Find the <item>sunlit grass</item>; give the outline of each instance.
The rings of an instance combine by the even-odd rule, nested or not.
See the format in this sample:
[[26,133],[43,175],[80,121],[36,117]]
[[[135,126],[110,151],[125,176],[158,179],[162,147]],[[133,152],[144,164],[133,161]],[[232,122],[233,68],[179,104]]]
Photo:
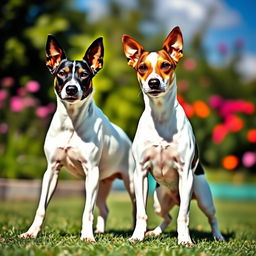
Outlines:
[[[254,202],[216,201],[217,215],[219,220],[220,228],[227,241],[224,243],[213,241],[211,236],[210,229],[206,218],[200,211],[194,201],[191,206],[191,219],[190,224],[191,236],[196,244],[191,248],[187,248],[177,245],[176,223],[177,207],[172,210],[173,221],[164,234],[159,237],[154,237],[146,238],[144,242],[134,244],[127,241],[132,232],[132,222],[131,207],[128,196],[123,193],[112,193],[108,200],[110,213],[107,225],[107,232],[103,235],[96,235],[97,244],[87,244],[79,240],[81,225],[81,221],[84,204],[84,198],[82,197],[59,199],[54,197],[47,211],[47,217],[42,232],[37,239],[21,239],[17,236],[26,230],[31,223],[37,206],[37,201],[27,202],[0,202],[0,255],[96,255],[173,255],[198,255],[202,256],[215,255],[233,255],[250,256],[255,255],[256,251],[256,207]],[[150,199],[148,205],[149,228],[152,228],[159,223],[160,219],[154,214],[152,207],[152,200]]]

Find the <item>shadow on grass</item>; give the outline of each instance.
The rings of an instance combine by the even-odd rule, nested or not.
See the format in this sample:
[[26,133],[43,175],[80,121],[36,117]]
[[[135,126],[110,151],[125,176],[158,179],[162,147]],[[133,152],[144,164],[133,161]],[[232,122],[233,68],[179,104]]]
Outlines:
[[[119,237],[128,238],[132,235],[133,231],[132,229],[126,230],[122,230],[108,229],[107,231],[102,234],[100,234],[94,233],[96,237],[99,236],[112,236]],[[67,232],[63,230],[62,230],[58,232],[58,235],[63,237],[68,236],[80,236],[80,232]],[[47,235],[49,235],[51,232],[48,233],[48,232],[44,234]]]
[[[133,230],[132,229],[122,230],[110,229],[105,232],[106,233],[100,234],[95,234],[96,239],[97,237],[111,237],[127,239],[131,237],[133,232]],[[210,241],[214,241],[214,239],[211,232],[199,231],[191,228],[190,232],[191,238],[197,243],[202,241],[203,240]],[[68,232],[61,230],[58,234],[59,236],[64,237],[80,237],[80,232]],[[169,232],[164,232],[162,236],[163,237],[177,238],[178,235],[176,231],[171,231]],[[230,239],[235,237],[235,233],[233,232],[230,232],[226,233],[222,233],[227,243]],[[149,237],[145,237],[145,241],[150,240],[154,240],[154,238],[158,238],[153,236],[147,236]],[[42,235],[47,236],[51,234],[51,232],[49,233],[47,232]]]
[[[211,232],[200,231],[192,229],[190,232],[191,237],[194,241],[199,242],[203,240],[212,241],[214,241],[214,239]],[[111,230],[107,230],[104,234],[101,235],[120,237],[126,239],[130,238],[133,232],[133,230],[132,229],[126,230],[121,230],[109,229]],[[168,232],[164,232],[163,235],[164,235],[171,238],[177,238],[178,235],[176,231],[172,231]],[[229,232],[227,233],[222,233],[223,236],[227,242],[232,238],[235,236],[234,232]],[[152,239],[155,236],[148,236],[150,237],[145,237],[145,241],[148,238]]]
[[132,229],[122,230],[120,230],[110,229],[106,231],[103,235],[105,234],[108,235],[112,235],[117,237],[121,237],[125,239],[128,238],[126,239],[130,238],[133,232],[133,230]]
[[[197,241],[198,242],[202,240],[212,241],[216,240],[213,237],[211,232],[208,232],[195,230],[191,229],[193,230],[190,230],[190,234],[193,240]],[[222,233],[223,236],[227,242],[232,238],[233,238],[235,234],[233,233],[235,232],[230,232],[228,233]]]

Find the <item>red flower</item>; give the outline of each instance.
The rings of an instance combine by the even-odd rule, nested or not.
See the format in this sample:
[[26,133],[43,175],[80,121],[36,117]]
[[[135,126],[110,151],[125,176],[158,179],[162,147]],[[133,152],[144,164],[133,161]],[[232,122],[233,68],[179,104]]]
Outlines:
[[194,115],[194,111],[192,106],[188,103],[184,101],[184,102],[181,103],[181,105],[183,108],[188,118],[190,118]]
[[229,115],[225,120],[225,125],[228,130],[232,132],[237,132],[241,130],[244,126],[244,121],[240,118],[234,115]]
[[256,129],[250,129],[247,133],[247,140],[252,143],[256,143]]
[[216,125],[213,129],[213,132],[212,139],[214,143],[218,144],[222,142],[225,138],[228,133],[228,131],[225,125],[221,124]]
[[177,98],[178,102],[182,105],[183,101],[184,103],[184,98],[179,94],[178,93]]

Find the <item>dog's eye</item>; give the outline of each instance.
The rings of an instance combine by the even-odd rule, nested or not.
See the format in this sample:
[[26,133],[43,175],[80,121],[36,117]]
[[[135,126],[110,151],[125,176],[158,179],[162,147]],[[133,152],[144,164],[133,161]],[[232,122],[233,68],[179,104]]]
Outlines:
[[87,78],[88,77],[88,73],[85,72],[81,72],[80,74],[81,78]]
[[60,76],[65,76],[65,72],[63,71],[59,71],[58,74]]
[[161,65],[161,69],[168,70],[172,68],[172,65],[171,64],[167,62],[163,62]]
[[147,64],[141,64],[138,68],[139,72],[143,73],[147,71],[148,69],[146,65]]

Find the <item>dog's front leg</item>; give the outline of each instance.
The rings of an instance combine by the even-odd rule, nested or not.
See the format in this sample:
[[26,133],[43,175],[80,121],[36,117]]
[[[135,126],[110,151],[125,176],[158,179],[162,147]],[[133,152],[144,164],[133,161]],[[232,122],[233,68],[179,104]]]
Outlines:
[[189,246],[193,244],[193,243],[190,237],[189,230],[189,217],[190,203],[192,194],[193,184],[193,173],[189,166],[185,165],[183,169],[179,175],[179,186],[180,202],[180,206],[177,220],[178,242],[178,244],[181,244]]
[[135,241],[137,240],[142,241],[144,238],[146,230],[147,224],[146,204],[147,200],[148,188],[148,179],[147,174],[148,174],[147,170],[142,170],[141,166],[137,166],[135,171],[134,178],[135,193],[136,201],[136,207],[137,211],[136,216],[136,222],[135,229],[132,236],[129,240],[131,241]]
[[99,184],[99,168],[97,167],[92,167],[87,171],[86,176],[85,184],[86,196],[86,201],[83,216],[82,223],[81,240],[88,242],[95,242],[95,239],[93,233],[93,212],[97,196]]
[[45,173],[43,177],[41,193],[39,204],[36,213],[34,220],[28,231],[20,235],[20,237],[25,238],[31,237],[32,238],[36,238],[41,229],[41,226],[44,220],[47,206],[52,196],[57,184],[59,174],[59,170],[53,167],[49,166]]

